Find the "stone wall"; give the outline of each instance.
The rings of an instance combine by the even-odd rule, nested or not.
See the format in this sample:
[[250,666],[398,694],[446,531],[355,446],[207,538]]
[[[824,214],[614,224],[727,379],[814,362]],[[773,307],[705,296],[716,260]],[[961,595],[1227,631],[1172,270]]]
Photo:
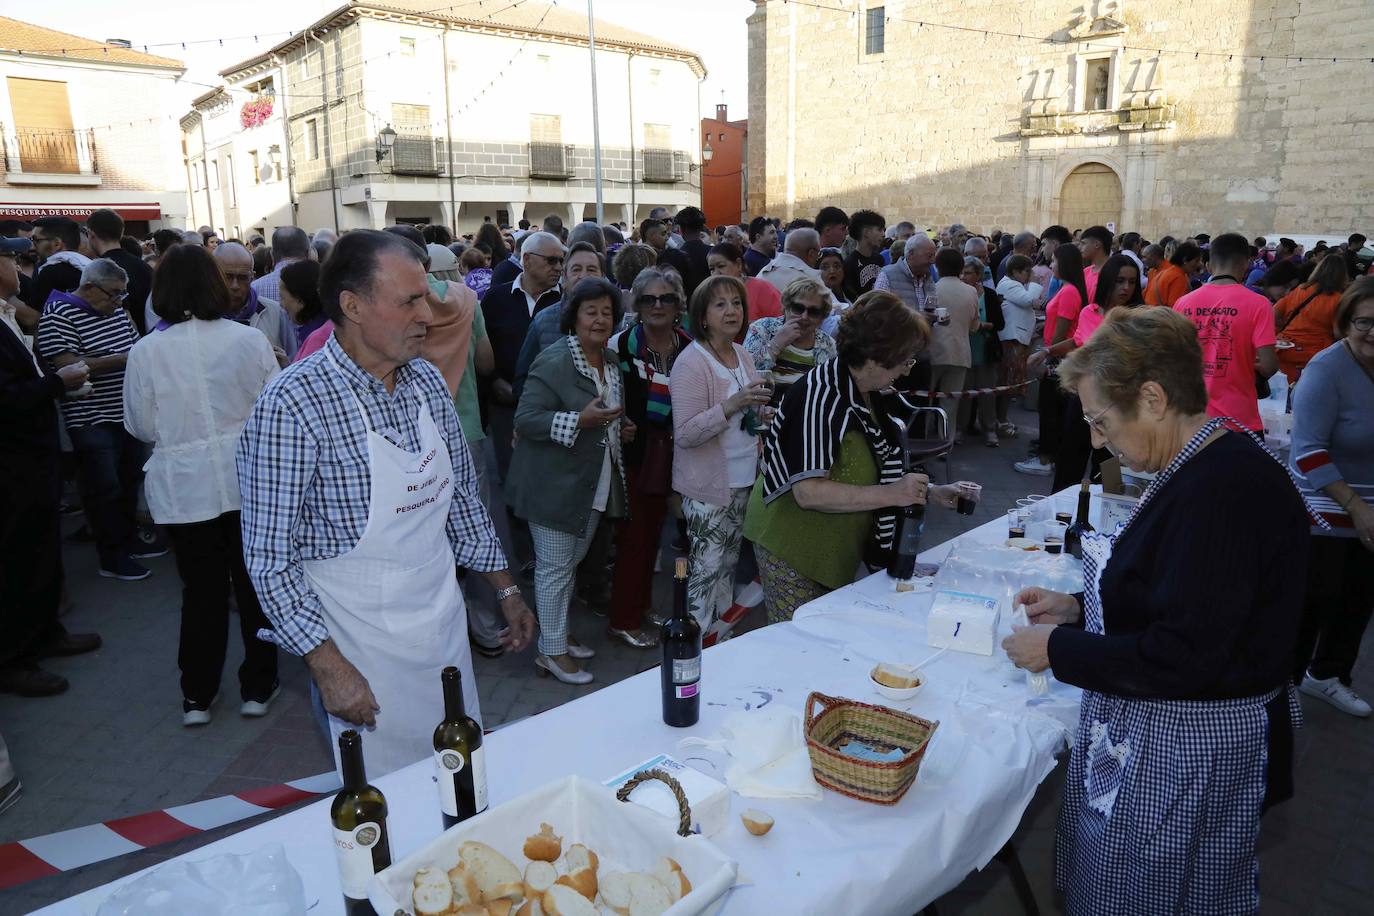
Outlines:
[[[761,0],[750,20],[750,210],[788,218],[813,215],[820,206],[869,207],[928,226],[960,221],[982,230],[1040,228],[1059,219],[1063,183],[1075,166],[1094,161],[1109,166],[1121,180],[1120,227],[1153,235],[1202,231],[1339,233],[1374,227],[1374,183],[1367,179],[1374,138],[1374,112],[1357,87],[1369,83],[1374,27],[1367,0],[1205,0],[1165,4],[1126,0],[1029,0],[1015,7],[991,0],[888,0],[884,53],[865,54],[862,14]],[[1110,104],[1103,110],[1083,112],[1090,60],[1099,56],[1111,63]],[[1217,51],[1246,55],[1312,55],[1325,62],[1228,58]],[[976,31],[956,31],[914,24],[918,20],[959,25]],[[978,28],[1017,32],[1036,39],[983,35]],[[1359,56],[1361,61],[1333,63],[1329,58]]]

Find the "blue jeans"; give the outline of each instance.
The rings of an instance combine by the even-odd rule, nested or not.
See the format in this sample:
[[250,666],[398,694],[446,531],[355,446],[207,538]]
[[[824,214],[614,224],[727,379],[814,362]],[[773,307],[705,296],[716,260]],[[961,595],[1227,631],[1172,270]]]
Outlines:
[[95,538],[101,564],[107,568],[129,553],[135,540],[137,499],[142,482],[146,450],[144,444],[133,438],[120,423],[99,423],[68,429],[78,463],[78,478],[86,517]]

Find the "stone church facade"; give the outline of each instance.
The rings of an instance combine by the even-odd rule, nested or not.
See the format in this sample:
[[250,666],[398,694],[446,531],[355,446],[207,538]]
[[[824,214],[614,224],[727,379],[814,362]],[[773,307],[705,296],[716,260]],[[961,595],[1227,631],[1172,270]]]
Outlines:
[[1113,223],[1152,237],[1233,230],[1255,234],[1374,234],[1374,18],[1366,0],[1024,0],[760,0],[749,19],[749,211],[788,218],[813,216],[821,205],[875,209],[928,227],[958,221],[980,231]]

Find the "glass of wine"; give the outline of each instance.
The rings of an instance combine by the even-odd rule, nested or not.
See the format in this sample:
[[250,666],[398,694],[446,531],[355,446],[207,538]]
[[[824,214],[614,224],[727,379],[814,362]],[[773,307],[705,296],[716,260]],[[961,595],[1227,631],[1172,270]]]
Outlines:
[[981,497],[981,485],[971,482],[963,481],[958,484],[957,512],[962,515],[971,516],[974,512],[975,508]]

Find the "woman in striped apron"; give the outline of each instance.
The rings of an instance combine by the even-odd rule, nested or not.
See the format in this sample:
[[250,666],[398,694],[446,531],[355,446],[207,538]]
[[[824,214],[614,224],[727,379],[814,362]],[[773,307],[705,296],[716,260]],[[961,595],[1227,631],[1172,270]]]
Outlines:
[[1083,540],[1085,592],[1077,597],[1029,587],[1016,596],[1033,623],[1003,641],[1010,659],[1032,672],[1051,668],[1058,680],[1084,688],[1080,720],[1068,767],[1056,845],[1055,877],[1072,914],[1249,914],[1259,908],[1257,844],[1260,816],[1268,806],[1291,796],[1292,731],[1301,719],[1289,673],[1305,583],[1308,510],[1281,463],[1244,429],[1223,418],[1207,418],[1200,349],[1192,322],[1167,309],[1114,310],[1097,334],[1060,366],[1060,383],[1081,398],[1095,448],[1106,446],[1130,468],[1159,472],[1129,521],[1112,534],[1090,533]]

